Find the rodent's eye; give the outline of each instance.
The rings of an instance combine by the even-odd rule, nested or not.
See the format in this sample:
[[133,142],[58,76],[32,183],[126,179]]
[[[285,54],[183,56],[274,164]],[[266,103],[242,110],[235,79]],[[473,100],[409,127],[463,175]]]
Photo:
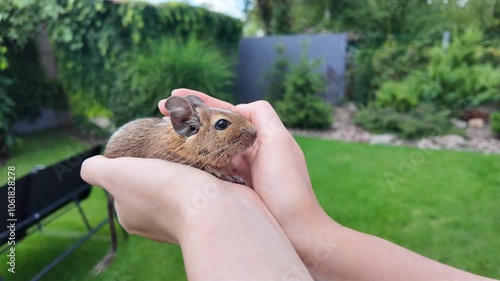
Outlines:
[[224,130],[231,124],[228,120],[224,119],[218,119],[220,120],[216,121],[215,126],[214,126],[216,130]]

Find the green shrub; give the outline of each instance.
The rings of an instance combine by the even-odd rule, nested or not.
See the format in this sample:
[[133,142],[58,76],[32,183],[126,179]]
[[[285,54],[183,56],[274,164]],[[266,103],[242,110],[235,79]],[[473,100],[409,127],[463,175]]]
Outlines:
[[[83,92],[73,92],[69,97],[69,102],[71,105],[71,110],[74,116],[74,122],[79,122],[79,120],[90,119],[95,117],[99,117],[112,118],[114,113],[97,100],[87,93]],[[112,101],[112,98],[108,99]],[[81,124],[84,126],[86,124]]]
[[[9,79],[4,76],[0,75],[0,139],[0,160],[3,158],[8,157],[10,149],[15,143],[15,139],[14,135],[11,130],[11,124],[13,120],[14,116],[14,103],[7,94],[7,87],[12,83]],[[0,162],[0,167],[2,164]]]
[[374,46],[362,46],[359,50],[355,50],[355,54],[353,59],[348,61],[348,67],[347,71],[348,79],[348,98],[358,103],[367,104],[377,98],[373,95],[388,81],[401,81],[414,71],[425,67],[429,60],[428,47],[432,44],[430,40],[424,40],[407,43],[403,38],[399,38],[389,37],[382,45]]
[[414,42],[405,44],[401,43],[390,37],[383,45],[374,52],[372,62],[372,67],[374,72],[373,81],[373,85],[375,89],[379,89],[387,81],[401,81],[409,74],[416,70],[424,68],[429,61],[429,57],[427,49],[428,45],[424,42]]
[[3,43],[0,39],[0,71],[5,70],[8,66],[8,61],[6,56],[7,50],[8,50],[6,46],[5,47]]
[[308,129],[325,129],[330,128],[333,121],[331,106],[318,96],[319,93],[324,92],[325,88],[325,81],[321,74],[314,72],[315,67],[320,63],[316,61],[310,62],[307,55],[304,51],[299,63],[290,67],[290,71],[286,76],[284,81],[285,91],[284,98],[276,103],[276,110],[284,124],[288,127]]
[[262,82],[262,86],[266,88],[265,99],[269,102],[274,105],[278,101],[283,99],[285,92],[285,85],[284,81],[286,76],[289,71],[290,63],[284,53],[286,48],[282,45],[275,46],[276,55],[277,55],[272,67],[271,71],[265,74]]
[[483,104],[500,100],[500,71],[482,60],[484,49],[481,45],[482,41],[482,33],[472,27],[462,34],[458,34],[446,51],[440,46],[433,47],[430,52],[430,62],[424,70],[415,70],[400,81],[386,81],[376,93],[376,104],[384,106],[388,106],[400,111],[406,111],[416,106],[422,102],[430,102],[439,107],[451,109],[455,112],[465,109],[476,107]]
[[117,125],[134,118],[154,115],[158,113],[157,102],[161,99],[168,97],[171,91],[178,88],[189,88],[201,91],[220,99],[231,101],[232,96],[230,92],[234,75],[232,62],[227,58],[223,56],[221,52],[209,45],[192,37],[187,40],[167,39],[156,41],[151,41],[147,48],[130,53],[121,63],[118,69],[121,74],[116,83],[116,89],[106,105],[113,113],[113,117]]
[[422,75],[420,72],[416,72],[407,78],[402,81],[389,81],[383,84],[381,88],[376,92],[376,99],[375,103],[379,106],[388,106],[398,111],[407,111],[415,107],[419,104],[421,99],[420,96],[419,88],[422,81]]
[[451,133],[455,133],[464,134],[451,126],[449,121],[451,112],[446,110],[437,110],[435,107],[428,104],[422,104],[417,107],[412,109],[406,113],[399,112],[391,108],[381,108],[373,106],[366,107],[358,112],[355,119],[355,123],[369,131],[376,133],[393,133],[404,139],[414,139],[429,136],[441,135]]
[[349,98],[353,101],[362,104],[366,104],[374,99],[374,95],[375,89],[373,82],[374,71],[372,66],[372,62],[373,56],[375,49],[370,48],[367,48],[356,51],[354,56],[349,64],[350,66],[347,70],[348,80],[349,82],[348,91],[350,94]]
[[500,40],[490,40],[485,43],[484,55],[481,62],[486,63],[491,63],[493,67],[498,68],[500,67]]
[[421,91],[423,98],[443,107],[452,108],[459,110],[478,106],[483,104],[500,100],[500,71],[494,68],[491,64],[482,62],[482,58],[486,51],[482,45],[483,37],[481,31],[474,28],[470,28],[463,33],[457,36],[452,42],[447,51],[439,47],[434,47],[431,52],[431,59],[426,72],[426,83],[423,83]]
[[490,118],[490,122],[492,131],[496,136],[500,137],[500,112],[495,112],[491,114]]

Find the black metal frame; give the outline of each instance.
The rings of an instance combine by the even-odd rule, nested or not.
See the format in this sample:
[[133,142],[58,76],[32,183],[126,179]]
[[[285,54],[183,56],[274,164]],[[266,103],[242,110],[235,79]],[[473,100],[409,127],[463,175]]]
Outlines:
[[[38,280],[46,274],[80,246],[88,240],[98,231],[108,223],[107,217],[100,222],[96,226],[92,227],[80,203],[90,195],[91,190],[91,186],[82,180],[80,176],[81,165],[86,158],[99,154],[102,148],[101,144],[89,150],[74,156],[49,167],[34,170],[31,174],[16,180],[16,244],[28,235],[34,232],[43,230],[42,221],[50,220],[49,223],[53,221],[52,214],[73,203],[79,212],[87,231],[84,235],[69,248],[53,260],[31,279]],[[0,254],[6,252],[11,246],[7,244],[10,232],[7,228],[7,210],[1,210],[3,212],[1,223],[6,227],[0,226],[0,245],[6,244],[0,248]],[[7,196],[7,185],[0,188],[0,200]],[[65,170],[57,170],[58,167],[67,168]],[[32,227],[36,228],[32,231]],[[65,171],[61,174],[60,171]]]

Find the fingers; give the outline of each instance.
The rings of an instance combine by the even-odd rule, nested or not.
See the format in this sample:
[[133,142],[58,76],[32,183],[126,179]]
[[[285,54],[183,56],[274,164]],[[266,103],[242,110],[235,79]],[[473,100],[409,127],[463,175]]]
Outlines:
[[[223,194],[222,190],[227,186],[236,184],[225,183],[213,176],[201,170],[189,166],[158,159],[152,159],[125,157],[109,159],[102,156],[97,156],[85,160],[82,166],[81,175],[83,179],[92,184],[104,187],[113,197],[120,222],[128,232],[146,237],[154,240],[172,243],[178,243],[179,236],[189,221],[195,219],[202,210],[206,210],[207,204],[217,198],[224,201],[226,197],[216,195]],[[201,220],[205,216],[199,216]]]
[[165,106],[166,100],[167,99],[163,99],[158,102],[158,107],[161,113],[166,116],[169,116],[169,113]]
[[[126,189],[126,186],[135,185],[138,187],[145,185],[147,181],[151,181],[151,173],[157,173],[161,174],[169,167],[164,167],[174,163],[171,163],[155,159],[144,159],[127,157],[110,159],[100,155],[86,159],[83,163],[81,170],[81,177],[90,184],[106,188],[107,191],[113,194],[117,188]],[[147,173],[144,171],[144,167],[148,167]],[[163,168],[162,172],[156,171]]]
[[[180,88],[182,89],[176,89],[172,91],[171,96],[178,96],[185,97],[189,95],[193,95],[198,97],[206,104],[210,107],[228,109],[234,108],[234,105],[229,103],[212,97],[208,95],[201,92],[189,89]],[[159,101],[158,106],[161,113],[166,116],[169,116],[169,113],[165,106],[166,99],[164,99]]]
[[166,186],[182,186],[186,184],[194,185],[215,179],[210,175],[200,170],[184,165],[157,159],[151,159],[127,157],[110,159],[103,156],[95,156],[83,161],[81,172],[81,177],[88,183],[106,188],[113,196],[119,189],[120,193],[130,191],[139,188],[144,192],[151,192],[157,189],[161,189]]
[[248,187],[252,187],[252,183],[251,168],[248,162],[245,158],[246,155],[242,154],[240,154],[235,157],[232,162],[231,167],[231,172],[235,174],[236,175],[240,176],[244,179],[246,184]]
[[275,123],[281,123],[279,117],[271,105],[266,101],[258,101],[248,104],[242,104],[235,106],[234,110],[242,115],[256,125],[260,125],[269,124],[270,122]]
[[194,95],[198,97],[206,104],[210,107],[220,108],[225,109],[230,109],[234,107],[235,106],[229,103],[212,97],[208,95],[198,91],[187,89],[180,88],[182,89],[177,89],[172,91],[172,95],[175,96],[179,96],[184,97],[190,95]]
[[197,91],[189,89],[182,88],[180,89],[176,89],[172,91],[172,95],[175,96],[179,96],[184,97],[190,95],[194,95],[198,97],[206,104],[210,107],[226,109],[230,109],[234,107],[233,105],[229,103],[212,97],[204,93]]
[[256,126],[259,133],[259,138],[263,141],[268,142],[274,137],[281,135],[289,135],[289,134],[279,117],[271,105],[266,101],[258,101],[248,104],[241,104],[234,107],[234,111],[239,113],[249,120]]

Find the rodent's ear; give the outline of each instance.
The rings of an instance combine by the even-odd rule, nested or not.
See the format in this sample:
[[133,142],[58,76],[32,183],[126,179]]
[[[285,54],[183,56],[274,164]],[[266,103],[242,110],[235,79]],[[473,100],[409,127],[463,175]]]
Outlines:
[[199,107],[206,106],[206,104],[198,97],[193,95],[189,95],[185,97],[194,108]]
[[169,111],[171,123],[175,132],[184,137],[188,137],[198,132],[201,124],[198,116],[193,106],[187,99],[177,96],[173,96],[168,98],[165,104],[166,109]]

